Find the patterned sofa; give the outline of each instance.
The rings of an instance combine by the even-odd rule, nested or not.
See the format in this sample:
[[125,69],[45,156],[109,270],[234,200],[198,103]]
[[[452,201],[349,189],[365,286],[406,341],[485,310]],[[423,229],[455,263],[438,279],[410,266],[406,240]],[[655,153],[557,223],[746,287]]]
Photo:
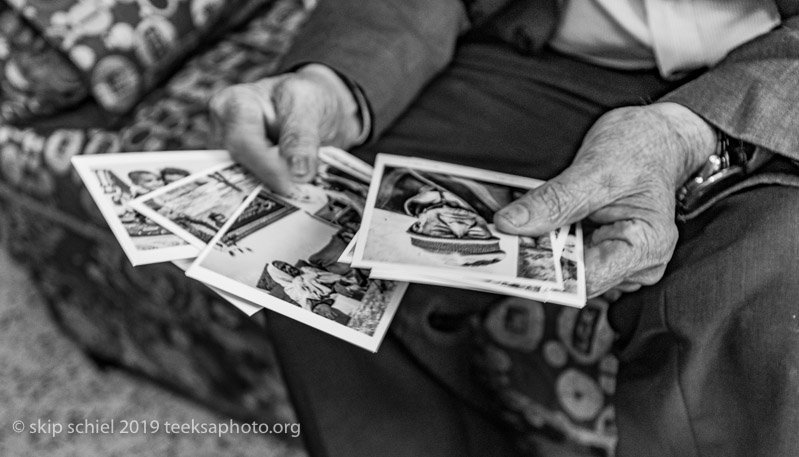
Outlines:
[[[7,5],[0,9],[0,63],[4,69],[0,137],[0,243],[27,268],[45,296],[55,321],[100,365],[120,367],[150,379],[232,417],[243,420],[286,421],[293,417],[261,316],[249,318],[201,284],[185,277],[176,266],[161,264],[132,268],[71,166],[72,155],[155,150],[205,149],[209,127],[206,103],[211,95],[224,86],[256,79],[275,71],[294,33],[307,15],[311,5],[300,0],[246,1],[247,21],[232,21],[224,34],[209,33],[203,44],[198,38],[194,51],[174,61],[160,75],[150,76],[148,94],[132,108],[101,106],[93,100],[108,101],[82,93],[55,94],[47,106],[36,100],[21,105],[12,91],[20,89],[19,68],[9,50],[17,39],[35,47],[35,57],[44,55],[27,30],[19,31],[19,16]],[[212,14],[221,2],[192,0],[192,14]],[[69,3],[90,4],[88,0],[60,0],[49,5]],[[18,8],[27,2],[19,0],[7,3]],[[73,75],[58,73],[62,83]],[[136,0],[141,9],[149,0]],[[130,8],[134,1],[119,0]],[[150,5],[172,5],[172,1]]]

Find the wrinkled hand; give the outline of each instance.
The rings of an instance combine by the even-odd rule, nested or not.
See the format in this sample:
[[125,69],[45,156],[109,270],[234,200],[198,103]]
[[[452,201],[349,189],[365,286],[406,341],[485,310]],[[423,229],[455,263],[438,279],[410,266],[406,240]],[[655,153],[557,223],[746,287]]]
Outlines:
[[500,230],[514,234],[539,235],[555,228],[587,218],[599,226],[586,241],[585,258],[587,291],[590,297],[611,291],[607,296],[618,297],[619,292],[630,292],[660,280],[676,246],[678,231],[675,223],[676,191],[704,162],[714,151],[716,139],[714,131],[705,121],[683,106],[670,103],[658,103],[648,106],[622,108],[611,111],[600,118],[587,133],[572,165],[561,174],[498,212],[494,221]]
[[348,87],[335,72],[323,65],[310,64],[294,72],[267,78],[251,83],[231,86],[217,93],[210,101],[212,135],[215,145],[228,150],[235,160],[250,170],[272,190],[286,195],[291,193],[292,182],[306,182],[313,178],[317,169],[317,152],[320,145],[328,145],[348,149],[360,134],[360,120],[357,113],[357,103]]

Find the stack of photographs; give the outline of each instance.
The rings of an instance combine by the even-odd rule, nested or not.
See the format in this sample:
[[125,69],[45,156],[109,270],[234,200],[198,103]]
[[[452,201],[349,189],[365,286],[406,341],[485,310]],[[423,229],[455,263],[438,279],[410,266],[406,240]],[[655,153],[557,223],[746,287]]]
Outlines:
[[537,236],[518,236],[500,233],[493,224],[494,213],[543,182],[537,180],[422,159],[379,154],[377,158],[360,233],[339,260],[350,263],[353,267],[371,269],[371,277],[472,289],[579,307],[583,307],[586,301],[581,225],[577,224]]
[[290,195],[277,195],[260,185],[256,178],[232,160],[226,151],[182,151],[75,156],[71,161],[133,266],[169,261],[209,287],[249,316],[265,307],[368,350],[377,351],[410,281],[479,290],[580,307],[586,302],[581,228],[578,224],[535,237],[513,236],[498,232],[492,223],[494,212],[542,183],[536,180],[414,158],[379,155],[374,168],[339,148],[320,148],[318,176],[309,184],[297,184]]
[[133,265],[171,261],[190,277],[200,280],[249,316],[265,307],[371,351],[377,351],[407,287],[407,283],[370,277],[369,272],[337,261],[359,228],[373,168],[343,151],[332,148],[321,148],[318,175],[312,183],[297,185],[291,196],[279,196],[262,187],[255,178],[232,160],[226,151],[183,151],[75,156],[71,161]]

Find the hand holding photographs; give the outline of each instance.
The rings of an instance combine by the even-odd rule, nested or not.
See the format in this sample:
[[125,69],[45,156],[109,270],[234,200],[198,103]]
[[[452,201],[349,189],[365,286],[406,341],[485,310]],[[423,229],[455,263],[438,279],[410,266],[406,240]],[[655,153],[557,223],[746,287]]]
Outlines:
[[[376,351],[386,332],[407,284],[369,278],[368,273],[336,261],[360,226],[372,167],[340,149],[321,148],[319,173],[312,183],[297,185],[290,196],[277,196],[260,187],[256,180],[223,151],[135,153],[77,157],[72,161],[133,264],[171,261],[206,284],[249,316],[264,306],[372,351]],[[199,255],[193,262],[181,260]]]
[[369,350],[376,351],[406,290],[408,281],[486,291],[579,307],[586,303],[581,227],[578,223],[535,238],[501,233],[493,225],[493,213],[542,183],[536,180],[421,159],[379,155],[375,168],[336,148],[321,148],[319,171],[312,183],[297,185],[289,196],[278,196],[266,190],[224,151],[204,151],[78,156],[72,161],[133,265],[172,260],[192,277],[203,282],[250,316],[262,306]]
[[312,185],[300,187],[296,193],[288,198],[277,196],[263,189],[257,190],[214,238],[189,269],[186,274],[207,284],[305,323],[332,335],[372,351],[376,351],[396,310],[407,284],[369,278],[368,272],[340,263],[338,259],[360,225],[368,184],[351,171],[324,164]]
[[449,275],[477,279],[512,281],[537,286],[562,287],[562,276],[553,252],[557,238],[555,232],[535,238],[503,234],[493,226],[493,214],[528,190],[542,184],[535,180],[413,158],[379,155],[365,213],[363,228],[357,242],[353,260],[354,266],[413,271],[436,275]]
[[[492,222],[495,212],[542,182],[536,180],[421,159],[380,154],[377,159],[373,181],[370,189],[361,232],[357,238],[352,259],[352,266],[371,269],[373,277],[455,286],[528,297],[582,307],[585,301],[584,279],[571,261],[578,261],[582,268],[582,237],[575,234],[570,237],[566,228],[538,237],[508,235],[497,231]],[[567,246],[580,253],[571,259],[561,258],[561,251]],[[568,269],[568,281],[564,282],[564,264]],[[583,283],[583,288],[571,286]]]

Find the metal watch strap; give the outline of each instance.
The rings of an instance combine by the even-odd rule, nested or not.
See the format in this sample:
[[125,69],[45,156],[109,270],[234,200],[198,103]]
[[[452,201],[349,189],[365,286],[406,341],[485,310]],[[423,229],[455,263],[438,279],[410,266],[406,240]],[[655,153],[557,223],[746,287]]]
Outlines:
[[677,191],[677,210],[679,214],[689,214],[709,201],[724,190],[742,181],[767,162],[774,154],[762,148],[738,139],[731,138],[724,132],[717,130],[717,136],[718,140],[716,150],[708,159],[701,169]]

